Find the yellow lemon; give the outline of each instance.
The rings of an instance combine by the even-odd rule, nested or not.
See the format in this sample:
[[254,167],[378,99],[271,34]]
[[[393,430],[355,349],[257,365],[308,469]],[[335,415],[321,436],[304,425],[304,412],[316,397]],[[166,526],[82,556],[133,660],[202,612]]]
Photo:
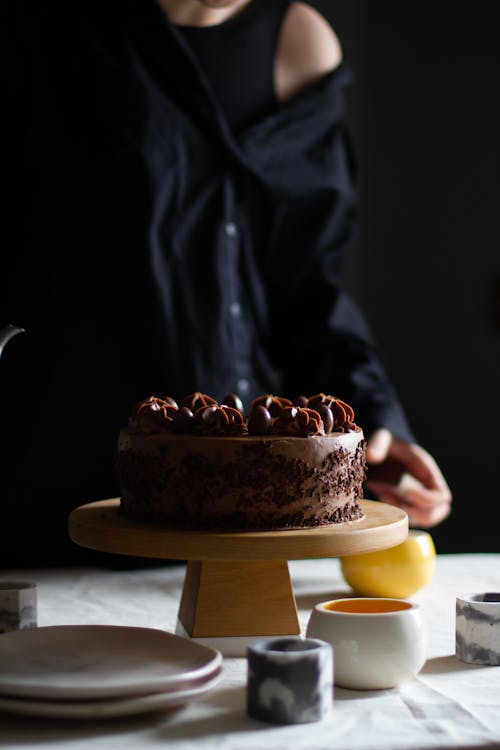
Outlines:
[[364,596],[403,598],[410,596],[425,586],[431,579],[434,573],[436,552],[433,540],[429,533],[421,530],[410,530],[407,539],[402,543],[394,547],[370,553],[341,557],[341,570],[346,581],[357,594]]

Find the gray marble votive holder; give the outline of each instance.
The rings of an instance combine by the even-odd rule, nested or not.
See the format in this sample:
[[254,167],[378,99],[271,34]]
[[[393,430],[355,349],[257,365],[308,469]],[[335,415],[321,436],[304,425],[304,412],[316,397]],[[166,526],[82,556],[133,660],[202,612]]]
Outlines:
[[0,633],[4,633],[17,630],[37,627],[37,593],[36,584],[32,582],[0,580]]
[[500,666],[500,592],[491,593],[475,593],[458,595],[456,599],[456,655],[460,660],[468,663],[495,666]]
[[247,712],[252,718],[271,723],[291,724],[313,722],[324,718],[331,712],[333,705],[333,650],[330,644],[318,639],[285,636],[267,640],[261,640],[247,647],[248,674],[247,679]]

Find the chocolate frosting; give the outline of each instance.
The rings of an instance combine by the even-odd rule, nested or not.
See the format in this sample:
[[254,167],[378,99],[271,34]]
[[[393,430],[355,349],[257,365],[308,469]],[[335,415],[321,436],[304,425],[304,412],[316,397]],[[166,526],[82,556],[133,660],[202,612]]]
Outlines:
[[132,431],[145,434],[153,434],[170,430],[177,408],[165,400],[152,396],[135,405],[130,418],[129,425]]
[[282,409],[280,413],[272,422],[270,430],[272,434],[306,437],[310,435],[324,435],[325,433],[322,420],[318,412],[310,408],[291,406]]
[[278,397],[271,394],[267,394],[256,398],[252,403],[250,407],[250,414],[255,406],[264,406],[269,412],[273,418],[278,416],[283,408],[292,406],[292,401],[286,398]]
[[236,394],[228,394],[221,404],[209,395],[197,391],[180,399],[180,407],[175,399],[169,396],[159,398],[152,396],[134,405],[129,422],[130,431],[147,435],[166,432],[218,437],[233,435],[280,435],[294,437],[310,437],[338,432],[359,431],[354,421],[354,412],[351,406],[336,397],[322,393],[310,397],[298,396],[293,404],[289,399],[269,394],[258,397],[251,404],[248,419],[245,418],[242,402]]
[[[307,404],[308,408],[317,409],[321,415],[325,415],[325,409],[330,410],[332,417],[332,425],[329,430],[325,423],[325,432],[347,432],[358,429],[354,421],[354,411],[351,406],[340,399],[336,397],[320,393],[309,398]],[[327,417],[324,422],[330,420]]]
[[217,400],[201,392],[198,391],[184,397],[181,401],[181,406],[188,407],[194,414],[198,408],[213,405],[217,405]]
[[242,414],[238,409],[222,404],[223,405],[212,404],[198,409],[194,416],[194,432],[199,435],[214,436],[224,436],[229,435],[242,434],[245,428]]

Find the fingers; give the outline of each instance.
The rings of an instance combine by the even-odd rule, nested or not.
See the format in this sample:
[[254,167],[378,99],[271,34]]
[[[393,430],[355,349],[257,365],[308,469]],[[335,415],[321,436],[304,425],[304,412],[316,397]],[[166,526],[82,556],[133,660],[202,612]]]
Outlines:
[[366,456],[368,463],[380,463],[386,459],[393,440],[392,435],[389,430],[383,428],[376,430],[367,442]]
[[[366,484],[367,490],[381,501],[401,508],[407,512],[411,525],[429,529],[442,521],[450,514],[452,498],[451,492],[445,479],[433,457],[419,445],[407,443],[397,438],[393,438],[390,433],[387,447],[387,430],[379,430],[372,437],[376,438],[370,459],[367,449],[368,463],[377,463],[372,456],[378,457],[382,468],[385,461],[396,460],[405,473],[393,482],[386,471],[376,479],[371,479],[369,470]],[[385,449],[385,456],[380,459]]]
[[407,472],[419,481],[426,487],[430,489],[439,489],[451,495],[447,484],[437,464],[431,455],[419,445],[406,443],[394,437],[390,449],[390,454],[404,465]]
[[422,528],[430,528],[441,522],[449,515],[451,508],[451,495],[450,491],[430,490],[420,485],[413,484],[412,488],[405,490],[403,483],[396,485],[373,481],[367,483],[367,489],[371,492],[381,501],[401,508],[408,514],[410,525]]
[[409,518],[409,522],[410,526],[426,529],[431,528],[440,523],[447,518],[451,510],[451,503],[447,502],[442,502],[435,499],[429,504],[428,501],[422,506],[414,497],[402,497],[395,492],[387,492],[378,496],[380,501],[400,508],[406,512]]
[[427,528],[431,527],[439,523],[447,517],[451,510],[451,494],[438,491],[429,490],[424,487],[410,491],[406,494],[405,499],[408,504],[407,512],[412,525]]

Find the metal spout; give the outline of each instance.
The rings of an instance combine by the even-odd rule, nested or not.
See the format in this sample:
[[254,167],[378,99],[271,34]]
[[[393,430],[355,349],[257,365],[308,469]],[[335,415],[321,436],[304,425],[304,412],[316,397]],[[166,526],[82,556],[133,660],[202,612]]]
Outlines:
[[16,335],[25,331],[22,327],[16,326],[12,324],[8,324],[0,330],[0,357],[4,347],[10,339]]

